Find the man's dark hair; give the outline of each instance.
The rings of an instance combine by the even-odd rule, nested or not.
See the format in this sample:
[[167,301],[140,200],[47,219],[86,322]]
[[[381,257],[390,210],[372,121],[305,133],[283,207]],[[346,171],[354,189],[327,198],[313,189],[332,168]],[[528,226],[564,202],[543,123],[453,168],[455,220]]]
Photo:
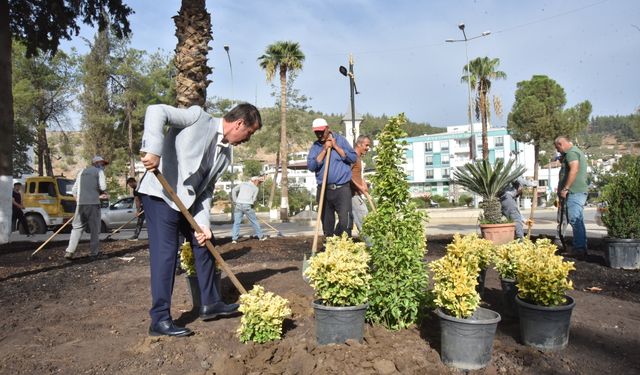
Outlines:
[[251,104],[247,103],[241,103],[235,107],[224,116],[224,120],[228,122],[232,122],[237,120],[242,119],[247,127],[250,127],[257,123],[259,130],[262,126],[262,122],[261,117],[259,110]]
[[128,184],[132,182],[133,182],[137,183],[136,179],[133,177],[129,177],[126,182]]
[[21,182],[17,182],[13,184],[14,187],[18,186],[22,186],[22,183]]

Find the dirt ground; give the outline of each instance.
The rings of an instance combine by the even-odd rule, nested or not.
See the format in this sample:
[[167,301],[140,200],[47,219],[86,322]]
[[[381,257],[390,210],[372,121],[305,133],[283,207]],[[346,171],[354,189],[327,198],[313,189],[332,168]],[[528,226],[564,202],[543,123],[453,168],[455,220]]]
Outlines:
[[[149,299],[148,242],[111,241],[101,243],[107,258],[93,261],[87,257],[67,262],[62,257],[66,242],[52,242],[32,260],[27,259],[35,247],[32,243],[10,243],[0,247],[0,374],[225,374],[455,374],[461,372],[442,365],[439,355],[439,322],[429,312],[419,326],[401,331],[390,331],[378,326],[366,326],[364,343],[351,342],[343,345],[318,346],[315,341],[312,301],[313,291],[301,278],[301,260],[311,247],[311,237],[286,237],[260,242],[248,239],[232,244],[225,238],[218,248],[246,288],[257,283],[289,300],[294,315],[286,322],[283,340],[260,345],[239,343],[235,333],[239,325],[239,317],[202,323],[193,312],[184,274],[176,277],[172,316],[195,331],[196,335],[186,338],[151,337],[147,336]],[[578,302],[573,314],[569,346],[561,352],[545,353],[519,344],[518,321],[504,317],[496,334],[492,360],[487,368],[470,373],[487,374],[640,374],[640,272],[609,269],[603,265],[601,243],[593,239],[591,255],[586,261],[578,261],[573,276],[575,290],[569,293]],[[495,271],[489,270],[484,305],[498,312],[502,311],[500,286]],[[451,237],[429,238],[427,261],[441,257]],[[239,295],[225,276],[222,289],[227,302],[235,302]],[[88,254],[88,242],[82,242],[78,250],[82,254]]]

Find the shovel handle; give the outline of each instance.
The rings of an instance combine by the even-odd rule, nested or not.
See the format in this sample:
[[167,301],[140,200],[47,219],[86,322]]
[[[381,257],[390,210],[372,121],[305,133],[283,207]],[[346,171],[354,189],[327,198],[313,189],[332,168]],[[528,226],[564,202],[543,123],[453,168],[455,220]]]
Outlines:
[[322,214],[324,199],[330,162],[330,157],[332,149],[328,149],[326,153],[324,164],[324,168],[323,179],[321,187],[319,202],[317,213],[315,232],[312,247],[312,256],[316,254],[317,250],[318,240],[318,235],[321,218]]
[[372,209],[375,213],[376,210],[376,207],[374,202],[372,198],[368,192],[364,194],[366,195],[366,196]]
[[[161,184],[172,200],[178,207],[183,216],[187,219],[193,230],[197,233],[202,233],[202,230],[188,210],[166,180],[159,170],[155,169],[153,172]],[[222,269],[227,275],[237,289],[242,294],[246,294],[247,292],[240,282],[236,277],[210,241],[206,240],[205,244],[210,253],[212,254]]]
[[111,232],[105,239],[105,240],[111,238],[111,236],[117,233],[123,228],[133,221],[133,220],[138,218],[138,217],[144,213],[144,210],[140,210],[136,215],[116,229]]

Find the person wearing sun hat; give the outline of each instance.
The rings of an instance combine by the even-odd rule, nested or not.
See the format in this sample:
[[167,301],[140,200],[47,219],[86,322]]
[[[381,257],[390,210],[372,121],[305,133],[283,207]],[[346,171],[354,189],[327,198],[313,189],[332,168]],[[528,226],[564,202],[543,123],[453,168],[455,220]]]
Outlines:
[[101,215],[100,204],[100,199],[108,199],[106,192],[107,187],[104,167],[110,163],[100,156],[95,156],[92,160],[92,164],[80,172],[77,176],[73,187],[72,192],[77,202],[75,214],[72,224],[72,229],[68,245],[64,257],[69,260],[73,259],[79,241],[86,226],[88,226],[91,235],[90,248],[90,256],[95,259],[100,255],[99,246],[99,239]]
[[[352,193],[350,184],[352,177],[351,165],[356,162],[357,158],[356,152],[346,139],[341,135],[331,131],[326,120],[322,118],[317,118],[312,123],[312,129],[317,138],[309,150],[307,161],[307,167],[309,171],[315,172],[318,186],[317,191],[317,202],[319,198],[323,181],[325,158],[328,152],[330,153],[329,166],[325,189],[325,193],[321,217],[324,235],[327,237],[335,235],[339,236],[345,232],[349,233]],[[338,224],[334,223],[336,213],[338,217]]]

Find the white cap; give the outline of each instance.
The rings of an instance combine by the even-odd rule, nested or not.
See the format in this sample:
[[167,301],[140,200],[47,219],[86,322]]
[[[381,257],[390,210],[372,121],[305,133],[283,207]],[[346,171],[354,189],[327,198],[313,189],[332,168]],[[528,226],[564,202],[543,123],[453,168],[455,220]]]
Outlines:
[[92,160],[92,164],[94,164],[98,162],[102,162],[105,166],[106,165],[110,163],[104,159],[100,156],[94,156],[94,158]]
[[312,121],[312,128],[314,132],[317,131],[321,131],[325,130],[328,126],[328,124],[326,120],[322,118],[318,118]]

